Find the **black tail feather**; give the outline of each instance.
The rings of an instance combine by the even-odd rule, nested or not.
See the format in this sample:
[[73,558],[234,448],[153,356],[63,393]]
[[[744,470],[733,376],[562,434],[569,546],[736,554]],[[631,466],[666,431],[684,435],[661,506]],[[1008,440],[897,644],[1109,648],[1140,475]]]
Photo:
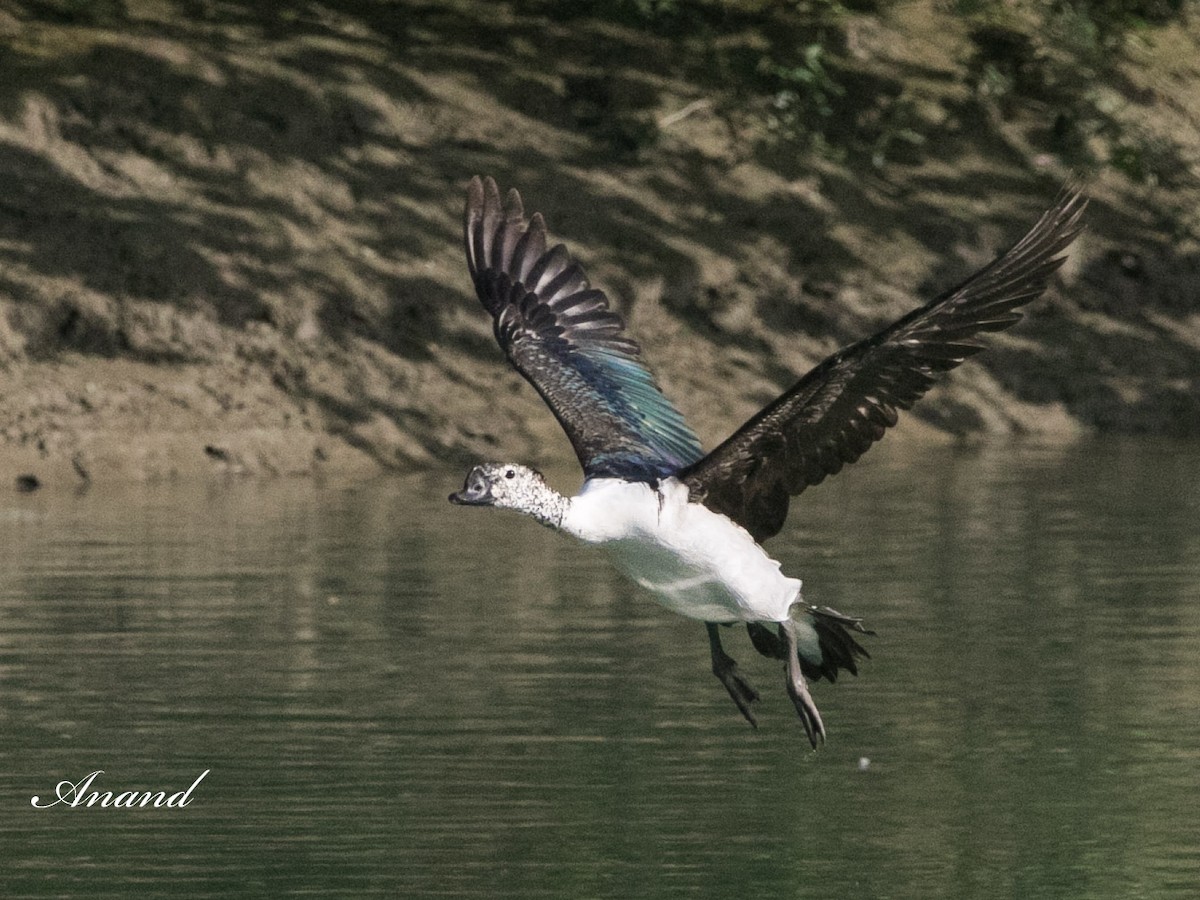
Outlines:
[[[857,642],[850,632],[872,635],[876,633],[863,626],[861,618],[849,616],[827,607],[801,607],[811,618],[811,623],[817,634],[822,657],[819,664],[808,659],[801,653],[799,657],[803,674],[810,680],[818,680],[823,677],[832,682],[836,681],[839,670],[845,670],[854,675],[858,674],[856,658],[870,658],[869,652]],[[783,659],[786,652],[784,644],[771,629],[760,623],[747,623],[747,631],[756,650],[767,658]]]
[[823,676],[831,682],[836,682],[839,669],[844,669],[854,675],[858,674],[855,657],[870,658],[869,652],[857,642],[850,631],[874,636],[875,632],[864,627],[860,618],[849,616],[827,607],[810,607],[808,611],[812,617],[822,652],[821,665],[814,665],[801,656],[801,665],[806,677],[816,680]]
[[775,659],[784,659],[785,651],[784,644],[778,637],[775,632],[761,623],[749,622],[746,626],[750,638],[754,647],[761,655]]

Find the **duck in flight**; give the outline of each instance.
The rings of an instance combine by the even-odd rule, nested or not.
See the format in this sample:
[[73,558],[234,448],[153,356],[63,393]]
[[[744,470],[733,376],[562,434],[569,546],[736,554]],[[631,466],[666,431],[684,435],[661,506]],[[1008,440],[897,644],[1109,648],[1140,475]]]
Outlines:
[[869,656],[855,635],[870,634],[860,619],[804,602],[799,579],[786,576],[760,544],[781,531],[791,498],[859,459],[941,375],[983,348],[979,335],[1006,329],[1022,318],[1018,308],[1041,295],[1079,230],[1086,201],[1078,191],[1066,191],[1022,239],[978,273],[880,331],[831,355],[707,455],[675,406],[662,394],[620,318],[561,243],[550,247],[541,214],[526,219],[520,195],[511,189],[503,201],[493,179],[474,177],[467,188],[464,231],[468,267],[477,295],[493,319],[495,337],[514,368],[534,386],[563,427],[584,470],[584,484],[576,497],[561,496],[533,469],[513,462],[476,465],[450,500],[456,504],[511,509],[609,551],[617,565],[669,609],[706,624],[713,671],[750,725],[757,725],[752,705],[760,697],[722,647],[719,627],[742,623],[759,653],[785,662],[786,688],[814,750],[826,731],[805,679],[834,681],[842,669],[857,675],[857,658]]

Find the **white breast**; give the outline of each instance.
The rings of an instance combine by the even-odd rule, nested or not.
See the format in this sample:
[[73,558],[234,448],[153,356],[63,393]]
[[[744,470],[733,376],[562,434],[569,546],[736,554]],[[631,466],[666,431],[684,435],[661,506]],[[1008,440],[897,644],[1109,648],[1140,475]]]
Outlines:
[[598,479],[587,482],[563,519],[563,529],[585,541],[604,545],[616,562],[634,581],[653,592],[658,600],[677,613],[704,621],[784,621],[792,604],[799,599],[801,581],[783,575],[779,566],[742,527],[699,504],[688,502],[688,488],[672,477],[661,482],[658,491],[643,483],[630,483],[615,479]]

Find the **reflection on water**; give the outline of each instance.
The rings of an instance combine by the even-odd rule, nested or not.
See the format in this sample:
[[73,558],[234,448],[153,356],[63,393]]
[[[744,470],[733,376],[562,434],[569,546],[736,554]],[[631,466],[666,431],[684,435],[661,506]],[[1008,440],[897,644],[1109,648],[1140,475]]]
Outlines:
[[[1020,448],[928,453],[912,464],[884,451],[802,498],[772,551],[805,582],[806,599],[865,616],[878,633],[861,677],[815,688],[831,738],[821,753],[809,753],[776,669],[732,630],[725,642],[763,692],[758,732],[748,730],[710,672],[702,626],[668,614],[622,580],[598,554],[517,518],[448,506],[459,471],[338,488],[291,482],[130,488],[9,496],[0,507],[0,896],[152,894],[545,897],[1186,897],[1200,878],[1200,447],[1108,442],[1061,452]],[[30,798],[100,768],[105,790],[181,790],[210,768],[186,810],[32,809]]]

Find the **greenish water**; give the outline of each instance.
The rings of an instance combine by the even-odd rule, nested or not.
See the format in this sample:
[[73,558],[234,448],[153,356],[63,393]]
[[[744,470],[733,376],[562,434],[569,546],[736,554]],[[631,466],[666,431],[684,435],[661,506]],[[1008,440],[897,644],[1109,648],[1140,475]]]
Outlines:
[[[1112,441],[1059,452],[1024,448],[928,452],[908,464],[884,449],[796,502],[789,527],[770,547],[789,571],[804,578],[807,599],[861,615],[878,631],[860,678],[814,688],[830,737],[820,753],[809,752],[777,670],[733,630],[725,642],[763,694],[757,732],[747,728],[710,672],[703,626],[671,615],[624,582],[599,554],[514,517],[447,505],[461,471],[337,488],[302,482],[245,482],[9,495],[0,509],[0,896],[320,896],[479,897],[1110,898],[1196,896],[1200,874],[1200,446]],[[184,809],[32,808],[30,800],[100,768],[98,790],[182,790],[209,769]]]

